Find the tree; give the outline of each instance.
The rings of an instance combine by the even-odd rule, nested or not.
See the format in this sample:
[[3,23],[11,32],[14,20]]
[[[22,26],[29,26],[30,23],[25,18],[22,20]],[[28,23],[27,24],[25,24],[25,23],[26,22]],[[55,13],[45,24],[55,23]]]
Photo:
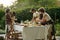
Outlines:
[[56,4],[56,0],[18,0],[18,2],[16,6],[18,8],[24,8],[31,7],[35,7],[39,6],[40,8],[40,6],[45,7],[55,7],[56,6],[55,2]]

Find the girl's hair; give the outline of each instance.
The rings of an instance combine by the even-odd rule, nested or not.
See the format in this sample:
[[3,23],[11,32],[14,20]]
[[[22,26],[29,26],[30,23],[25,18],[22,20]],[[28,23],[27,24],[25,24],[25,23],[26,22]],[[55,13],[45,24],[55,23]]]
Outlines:
[[14,17],[16,14],[14,11],[13,13]]
[[30,10],[30,12],[35,11],[37,10],[33,8]]

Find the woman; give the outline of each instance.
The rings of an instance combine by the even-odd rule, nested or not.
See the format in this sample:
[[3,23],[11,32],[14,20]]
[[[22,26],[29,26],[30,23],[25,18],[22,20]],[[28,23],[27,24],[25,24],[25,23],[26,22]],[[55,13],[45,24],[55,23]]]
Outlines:
[[48,13],[46,13],[44,8],[39,8],[38,11],[40,16],[39,17],[40,21],[42,25],[44,25],[48,24],[46,25],[51,24],[52,26],[51,30],[53,31],[50,31],[50,35],[48,36],[50,36],[49,39],[50,40],[52,40],[52,35],[54,35],[55,34],[54,23],[52,19],[51,18]]
[[51,20],[51,18],[48,13],[46,13],[44,8],[39,8],[38,11],[40,16],[39,17],[40,21],[42,25],[49,24],[47,22]]
[[12,22],[11,18],[11,14],[10,9],[7,9],[6,12],[5,17],[6,15],[6,24],[8,29],[7,32],[11,29],[10,28]]
[[10,9],[6,9],[6,15],[5,13],[6,19],[6,31],[7,29],[6,34],[6,40],[9,40],[9,36],[10,32],[12,25],[11,27],[12,23],[11,14]]

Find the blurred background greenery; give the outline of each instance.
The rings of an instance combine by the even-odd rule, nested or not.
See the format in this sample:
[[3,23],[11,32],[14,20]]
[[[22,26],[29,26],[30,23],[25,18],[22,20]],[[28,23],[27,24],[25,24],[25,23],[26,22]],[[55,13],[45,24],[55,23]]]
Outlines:
[[[32,19],[32,13],[30,13],[30,9],[33,8],[37,9],[41,7],[44,7],[46,9],[46,12],[51,16],[55,23],[55,28],[56,28],[56,35],[60,35],[60,0],[18,0],[13,3],[13,5],[9,6],[9,8],[11,8],[11,11],[15,11],[16,12],[16,17],[18,20],[17,20],[20,23],[22,19],[24,22],[25,20],[31,20]],[[2,30],[3,29],[3,32],[5,28],[5,10],[7,7],[4,7],[3,4],[0,4],[0,28]],[[3,33],[4,33],[4,32]]]

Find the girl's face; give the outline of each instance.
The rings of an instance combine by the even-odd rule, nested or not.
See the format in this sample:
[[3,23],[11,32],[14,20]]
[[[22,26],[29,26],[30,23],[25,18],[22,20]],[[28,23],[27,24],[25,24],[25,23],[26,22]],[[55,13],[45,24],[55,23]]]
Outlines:
[[32,13],[35,13],[37,11],[32,11]]

